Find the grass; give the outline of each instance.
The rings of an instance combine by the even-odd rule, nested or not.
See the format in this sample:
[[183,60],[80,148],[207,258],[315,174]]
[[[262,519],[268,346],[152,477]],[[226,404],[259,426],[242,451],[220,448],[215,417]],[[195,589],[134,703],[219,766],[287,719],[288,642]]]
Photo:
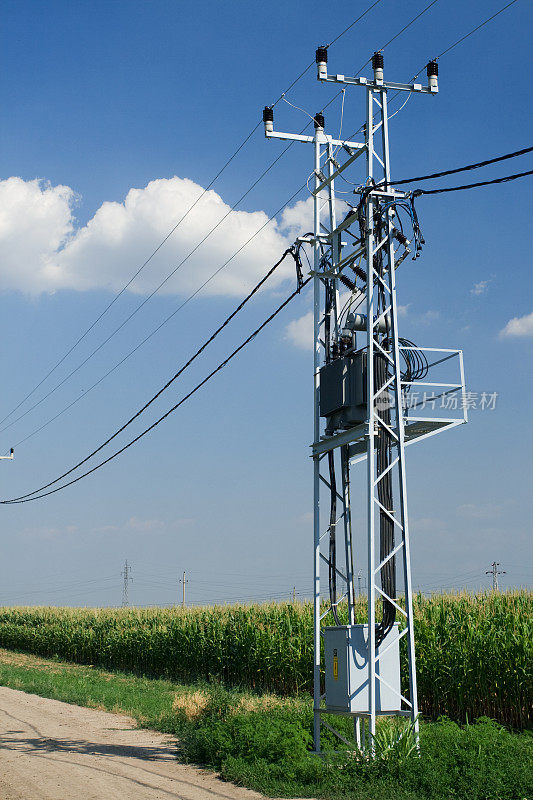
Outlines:
[[[175,735],[178,739],[177,753],[182,758],[220,771],[223,777],[271,796],[326,798],[330,800],[520,800],[533,797],[533,781],[530,767],[533,755],[533,736],[529,733],[511,733],[488,719],[462,727],[449,720],[421,724],[421,757],[417,758],[407,735],[399,743],[390,723],[381,724],[377,738],[377,757],[373,760],[357,757],[352,753],[333,753],[333,740],[326,737],[325,744],[329,751],[323,760],[310,755],[312,715],[311,700],[306,696],[283,698],[273,694],[257,694],[248,690],[228,689],[216,683],[199,682],[188,685],[161,679],[152,679],[0,650],[0,684],[54,699],[125,714],[135,719],[139,725]],[[336,725],[341,727],[348,722],[337,718]]]
[[[48,657],[55,656],[69,661],[189,683],[216,680],[229,687],[235,686],[287,696],[310,692],[313,669],[312,607],[309,603],[161,609],[0,608],[0,646]],[[417,597],[414,608],[419,702],[423,715],[434,720],[443,714],[461,723],[485,715],[513,728],[527,728],[533,698],[531,667],[533,660],[533,593],[525,590],[504,593],[452,594]],[[366,604],[361,598],[356,609],[358,622],[366,621]],[[404,658],[402,681],[404,694],[409,690]]]

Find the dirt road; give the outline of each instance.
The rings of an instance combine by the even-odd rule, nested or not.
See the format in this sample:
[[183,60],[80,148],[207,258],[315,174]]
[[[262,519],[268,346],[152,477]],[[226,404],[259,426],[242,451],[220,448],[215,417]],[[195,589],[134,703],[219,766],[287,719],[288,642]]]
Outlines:
[[0,686],[0,800],[167,800],[174,797],[183,800],[258,800],[261,795],[219,780],[212,774],[193,767],[181,765],[176,759],[176,748],[171,737],[155,732],[135,729],[135,722],[127,717],[71,705]]

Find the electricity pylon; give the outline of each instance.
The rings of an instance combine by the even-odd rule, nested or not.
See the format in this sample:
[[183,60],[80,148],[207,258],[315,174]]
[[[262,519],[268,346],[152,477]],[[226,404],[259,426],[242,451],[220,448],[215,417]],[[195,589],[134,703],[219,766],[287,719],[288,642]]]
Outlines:
[[[428,85],[391,83],[384,80],[382,53],[373,54],[373,79],[327,74],[327,48],[316,50],[318,77],[322,82],[361,87],[366,91],[366,118],[363,141],[338,140],[326,133],[323,114],[314,116],[314,136],[274,131],[273,108],[264,108],[265,136],[314,145],[313,233],[297,240],[312,246],[314,255],[314,435],[311,449],[314,466],[314,746],[319,754],[322,725],[348,742],[325,718],[325,714],[348,714],[353,718],[356,746],[373,750],[377,715],[406,715],[418,733],[418,717],[405,459],[405,445],[467,421],[461,351],[411,347],[399,341],[395,270],[410,251],[408,238],[395,225],[398,204],[407,202],[410,194],[396,190],[390,183],[388,91],[437,94],[437,63],[428,64]],[[424,382],[423,386],[444,387],[443,396],[453,389],[462,392],[462,417],[445,418],[435,413],[429,418],[404,415],[403,396],[416,383],[401,365],[410,358],[409,350],[445,353],[438,363],[458,356],[460,377],[456,384]],[[354,548],[350,496],[350,466],[366,460],[367,567],[368,624],[355,626]],[[357,190],[359,201],[339,223],[334,181],[363,156],[365,164],[362,183]],[[401,694],[399,641],[406,636],[409,683],[408,697]],[[336,527],[342,521],[344,536],[344,569],[338,565],[336,553]],[[321,563],[329,570],[329,599],[325,604],[321,594]],[[321,512],[321,490],[325,486],[330,495],[329,525]],[[404,603],[399,602],[396,587],[396,560],[401,561]],[[340,285],[347,286],[351,292],[347,313],[340,303]],[[376,624],[376,600],[383,602],[383,618]],[[345,604],[347,625],[340,624],[339,610]],[[335,463],[341,474],[341,488],[337,491]],[[361,333],[365,344],[357,348],[356,331]],[[323,689],[322,667],[325,660],[325,693]],[[324,620],[333,617],[333,626],[325,627]],[[415,233],[416,247],[419,255],[420,240]],[[401,632],[396,617],[405,622]],[[348,236],[354,249],[346,249]],[[379,531],[379,557],[375,532]],[[337,593],[337,580],[345,590]],[[329,540],[329,553],[322,551]],[[355,313],[361,306],[367,313]]]
[[498,562],[492,562],[490,571],[486,571],[486,575],[492,575],[492,587],[493,591],[499,591],[498,576],[507,573],[504,571],[499,571],[498,568],[501,564]]
[[185,607],[186,603],[185,599],[186,591],[186,584],[188,584],[188,579],[186,579],[186,572],[184,569],[182,579],[179,580],[179,582],[182,586],[182,607]]
[[122,607],[126,607],[129,606],[129,581],[133,580],[131,576],[131,565],[129,565],[127,559],[125,562],[124,569],[122,573],[123,579],[122,604]]

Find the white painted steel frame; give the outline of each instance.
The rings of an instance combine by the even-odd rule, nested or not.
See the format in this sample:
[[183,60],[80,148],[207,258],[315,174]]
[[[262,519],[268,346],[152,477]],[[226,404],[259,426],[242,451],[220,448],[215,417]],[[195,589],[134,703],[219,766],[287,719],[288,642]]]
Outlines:
[[[338,334],[339,288],[335,267],[340,258],[341,237],[333,234],[337,229],[334,180],[339,171],[333,164],[333,146],[338,143],[318,128],[315,132],[314,143],[314,166],[315,184],[313,193],[314,213],[313,241],[314,251],[314,418],[314,442],[319,442],[321,433],[319,398],[320,368],[324,362],[324,340],[320,333],[324,317],[322,313],[325,277],[333,278],[335,293],[333,324],[334,332]],[[314,535],[314,742],[315,752],[320,753],[321,724],[333,732],[345,743],[350,744],[345,738],[321,717],[323,697],[321,693],[321,635],[322,622],[332,611],[331,600],[323,610],[321,599],[320,570],[322,561],[329,563],[329,559],[321,551],[322,543],[330,529],[321,530],[320,504],[321,482],[331,490],[329,482],[321,473],[322,454],[315,453],[313,457],[314,463],[314,511],[313,515]],[[344,574],[338,567],[335,571],[346,589],[338,591],[337,603],[347,600],[349,621],[354,624],[354,600],[350,503],[349,494],[349,461],[346,447],[340,447],[342,494],[336,493],[342,509],[336,521],[343,523],[345,569]],[[321,267],[323,249],[330,249],[334,270],[329,270]],[[360,731],[358,719],[354,729],[356,741],[360,746]],[[323,161],[326,165],[327,179],[321,180]],[[325,204],[328,208],[327,218],[323,219],[322,210]],[[323,189],[327,189],[327,198],[322,197]],[[356,144],[360,153],[364,145]],[[347,161],[355,160],[353,154]]]
[[[369,747],[372,752],[376,726],[376,684],[384,681],[377,671],[375,603],[377,596],[387,599],[398,609],[395,599],[387,596],[378,583],[383,563],[375,565],[377,537],[380,513],[386,513],[402,539],[393,551],[394,557],[401,555],[403,562],[405,609],[401,612],[405,616],[409,681],[409,699],[399,695],[399,699],[407,706],[413,727],[418,735],[418,713],[408,518],[405,458],[405,437],[403,413],[401,367],[398,334],[393,237],[394,227],[390,207],[386,212],[386,232],[378,243],[374,237],[374,220],[375,196],[371,190],[365,200],[366,236],[367,296],[367,381],[368,413],[367,453],[368,595],[369,650],[368,655],[369,702],[368,722]],[[366,94],[367,186],[390,181],[390,164],[388,128],[387,92],[385,88],[368,84]],[[393,459],[386,472],[395,473],[399,491],[399,507],[397,512],[383,508],[378,497],[378,487],[385,474],[377,475],[376,454],[377,432],[386,427],[392,439]],[[390,397],[392,393],[391,413],[394,424],[392,429],[385,425],[377,406],[379,392],[374,389],[374,359],[376,352],[385,356],[389,363],[390,379],[385,383]],[[379,320],[387,313],[390,319],[390,339],[388,352],[384,351],[379,341]],[[385,265],[381,276],[376,273],[374,265],[376,256],[381,250]],[[380,192],[380,198],[393,200],[397,193],[393,190]],[[378,291],[381,287],[385,305],[378,315]],[[375,134],[380,131],[381,157],[376,153]],[[375,105],[379,122],[374,126]]]
[[[349,483],[349,465],[359,460],[349,459],[349,444],[365,436],[367,469],[369,679],[369,709],[367,714],[354,715],[356,746],[372,749],[377,717],[383,712],[376,711],[376,681],[385,681],[377,674],[375,601],[377,595],[390,600],[405,619],[407,625],[400,635],[407,638],[409,677],[409,698],[398,696],[409,709],[397,711],[397,715],[409,717],[418,732],[418,715],[405,461],[405,436],[402,400],[402,383],[398,335],[393,236],[394,228],[390,209],[386,211],[386,233],[378,243],[374,239],[373,209],[378,200],[404,198],[406,193],[382,188],[390,179],[387,98],[387,88],[412,92],[435,93],[435,89],[415,84],[397,84],[327,75],[326,81],[366,87],[366,123],[364,144],[333,139],[318,127],[313,136],[274,132],[266,133],[267,137],[312,143],[314,147],[314,215],[313,236],[304,238],[314,249],[313,279],[314,379],[313,393],[314,409],[312,454],[314,467],[314,740],[315,752],[320,753],[321,724],[334,733],[346,744],[350,742],[321,717],[328,712],[322,705],[321,682],[321,630],[323,621],[331,611],[331,603],[323,607],[321,600],[320,575],[321,560],[330,563],[320,548],[329,530],[321,531],[320,495],[321,483],[330,488],[329,480],[321,474],[321,465],[329,449],[339,450],[341,456],[342,494],[336,493],[342,509],[337,521],[343,520],[345,545],[345,571],[335,570],[347,589],[340,596],[348,601],[350,624],[354,622],[354,590]],[[366,153],[367,185],[370,189],[372,180],[378,184],[366,197],[366,230],[364,246],[360,251],[366,256],[367,274],[366,299],[367,378],[368,418],[365,424],[329,437],[321,437],[319,394],[320,369],[323,363],[324,340],[321,335],[324,280],[333,278],[336,296],[334,322],[336,333],[338,322],[338,274],[348,261],[342,259],[341,231],[358,221],[356,215],[336,226],[334,180],[363,153]],[[380,352],[388,359],[390,375],[385,386],[392,397],[392,428],[385,425],[376,407],[377,393],[374,389],[374,352]],[[395,598],[389,598],[378,584],[381,568],[393,556],[403,559],[405,609],[400,608]],[[400,540],[392,552],[376,566],[376,529],[380,511],[387,513],[400,533]],[[387,472],[395,472],[399,496],[399,513],[382,508],[377,495],[378,484]],[[376,447],[377,429],[381,426],[389,430],[393,444],[393,459],[381,475],[376,475]],[[386,312],[390,317],[392,347],[385,353],[379,341],[379,325]],[[463,419],[441,420],[414,418],[423,423],[452,427],[466,421],[466,408]],[[377,315],[377,288],[381,285],[388,299],[387,308]],[[379,251],[383,252],[386,267],[381,276],[374,271],[374,257]],[[348,156],[342,165],[333,159],[333,146],[344,149]],[[332,265],[329,270],[321,268],[324,250],[330,250]],[[321,218],[323,204],[327,203],[329,230]],[[464,400],[464,377],[462,355],[459,351],[462,395]],[[439,429],[434,429],[411,440],[416,441],[435,434]],[[375,135],[380,132],[380,155],[376,152]],[[375,105],[379,121],[374,125]],[[327,189],[328,195],[325,201],[321,193]]]

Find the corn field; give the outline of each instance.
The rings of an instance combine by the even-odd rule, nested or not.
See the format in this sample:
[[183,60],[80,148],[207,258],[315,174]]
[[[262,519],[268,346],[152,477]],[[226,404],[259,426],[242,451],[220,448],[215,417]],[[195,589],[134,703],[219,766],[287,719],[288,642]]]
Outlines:
[[[116,670],[186,682],[215,679],[230,685],[289,695],[312,691],[312,605],[308,603],[276,603],[259,605],[153,609],[1,608],[0,613],[0,647]],[[533,593],[523,590],[503,593],[420,595],[415,598],[415,632],[420,711],[429,719],[444,715],[461,722],[486,715],[514,728],[528,727],[533,696],[531,669],[533,662]],[[366,622],[366,605],[362,600],[357,607],[357,621]],[[401,677],[407,693],[407,674]]]

